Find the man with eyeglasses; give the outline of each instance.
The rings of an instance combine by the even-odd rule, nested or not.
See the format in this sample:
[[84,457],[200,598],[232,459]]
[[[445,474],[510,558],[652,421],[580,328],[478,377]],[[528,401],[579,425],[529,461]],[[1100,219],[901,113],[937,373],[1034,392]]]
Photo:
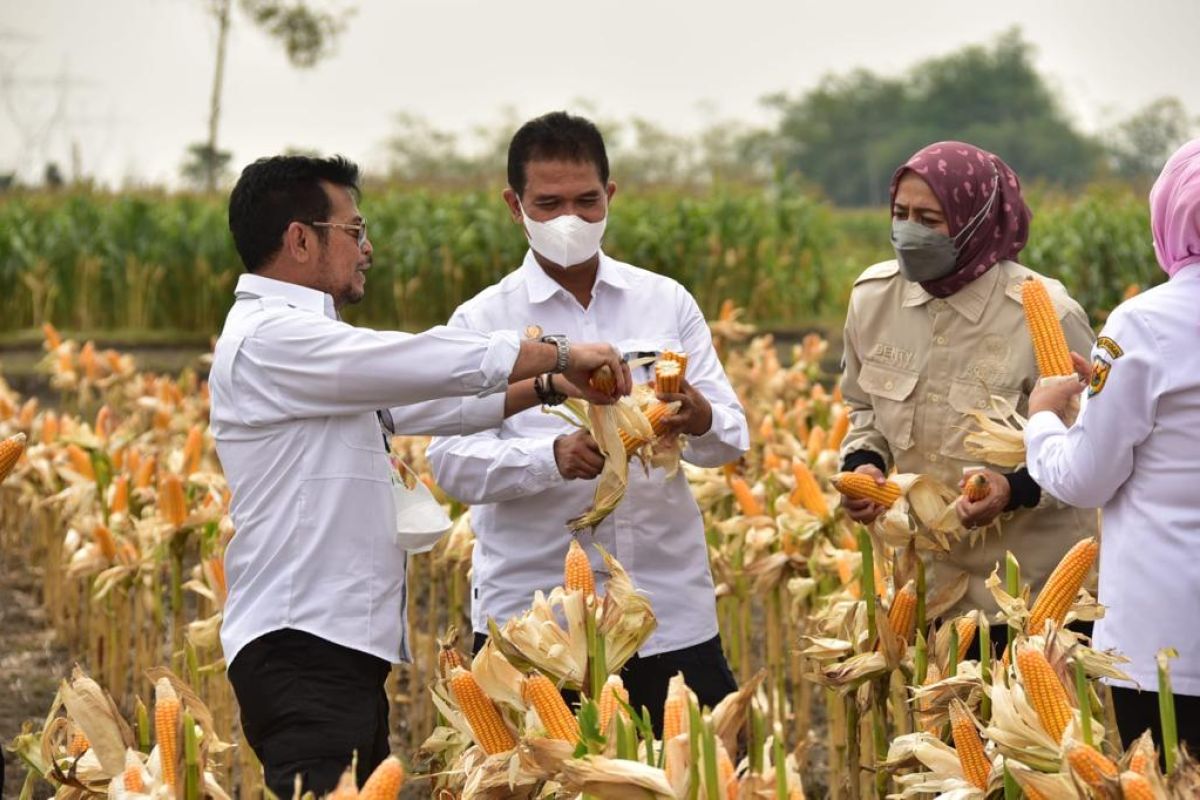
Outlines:
[[356,752],[359,784],[388,753],[388,704],[383,686],[392,662],[408,657],[405,626],[405,550],[400,546],[386,433],[463,434],[498,426],[504,417],[537,404],[532,378],[551,371],[564,377],[559,385],[598,403],[615,400],[588,388],[588,376],[603,364],[616,371],[619,392],[629,392],[629,371],[611,345],[522,340],[512,330],[487,334],[441,327],[416,335],[355,327],[341,321],[337,310],[362,300],[373,255],[365,220],[356,206],[358,168],[348,160],[287,156],[258,160],[244,170],[230,197],[229,226],[245,268],[215,351],[210,378],[212,433],[232,493],[231,514],[236,532],[224,554],[229,589],[220,636],[246,739],[263,764],[267,786],[279,797],[292,797],[295,778],[319,797],[333,789]]

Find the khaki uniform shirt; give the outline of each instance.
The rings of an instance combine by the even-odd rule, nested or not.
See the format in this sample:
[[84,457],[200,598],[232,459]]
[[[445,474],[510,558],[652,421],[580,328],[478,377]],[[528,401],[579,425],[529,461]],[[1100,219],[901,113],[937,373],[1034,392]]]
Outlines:
[[[1039,376],[1021,301],[1020,282],[1033,276],[1045,282],[1073,352],[1089,353],[1094,337],[1085,313],[1060,284],[1010,260],[1001,263],[950,297],[937,299],[917,284],[902,278],[895,260],[869,267],[854,284],[846,322],[842,390],[850,409],[851,428],[843,443],[842,456],[861,449],[873,450],[900,473],[924,473],[956,488],[965,467],[984,466],[964,449],[965,434],[976,426],[969,412],[988,409],[990,393],[1006,398],[1025,417],[1029,395]],[[968,592],[953,613],[974,609],[997,610],[984,582],[999,562],[1001,578],[1006,549],[1013,551],[1021,565],[1022,579],[1037,591],[1062,556],[1076,540],[1097,533],[1097,512],[1067,507],[1043,491],[1040,505],[1001,514],[999,536],[993,526],[982,538],[969,536],[953,545],[949,554],[935,554],[930,581],[952,580],[965,571],[970,577]]]

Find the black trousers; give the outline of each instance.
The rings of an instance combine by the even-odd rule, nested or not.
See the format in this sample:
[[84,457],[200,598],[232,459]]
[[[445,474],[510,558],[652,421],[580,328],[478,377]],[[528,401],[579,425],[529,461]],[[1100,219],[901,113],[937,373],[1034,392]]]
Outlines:
[[[690,647],[646,657],[634,656],[622,667],[621,678],[629,694],[630,705],[639,711],[644,707],[649,710],[656,735],[662,736],[663,711],[669,679],[681,671],[688,686],[696,695],[701,706],[713,707],[728,694],[737,690],[737,683],[724,655],[719,636]],[[488,638],[485,634],[475,633],[474,652],[478,653]],[[576,692],[563,691],[568,704],[575,705],[580,701]]]
[[247,741],[262,763],[267,787],[281,799],[293,797],[295,776],[300,775],[304,790],[321,796],[333,790],[357,751],[357,776],[360,787],[374,768],[389,755],[388,701],[383,687],[391,665],[382,659],[338,645],[308,633],[287,629],[266,634],[242,648],[227,671],[240,707],[242,727]]
[[[1159,694],[1154,691],[1140,691],[1124,687],[1112,686],[1111,688],[1118,729],[1123,746],[1127,749],[1147,729],[1151,730],[1156,748],[1162,753],[1162,735],[1158,704]],[[1191,754],[1200,753],[1200,696],[1174,694],[1176,723],[1180,745],[1186,745]]]

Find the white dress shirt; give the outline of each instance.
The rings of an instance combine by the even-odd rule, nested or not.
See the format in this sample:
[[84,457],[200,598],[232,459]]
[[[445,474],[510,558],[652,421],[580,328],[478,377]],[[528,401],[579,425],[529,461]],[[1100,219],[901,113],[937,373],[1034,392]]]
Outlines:
[[[591,506],[596,481],[563,479],[554,458],[554,439],[576,430],[562,419],[535,408],[506,419],[500,429],[457,438],[435,438],[428,451],[438,485],[472,507],[472,524],[478,539],[473,554],[472,618],[475,631],[486,632],[489,616],[501,623],[528,608],[536,589],[547,591],[561,583],[564,558],[571,536],[565,522]],[[688,353],[687,379],[712,405],[712,427],[706,434],[688,439],[683,458],[700,466],[718,466],[738,458],[749,445],[746,419],[713,347],[707,323],[691,295],[672,279],[601,256],[591,301],[587,309],[542,270],[530,251],[521,267],[458,308],[449,325],[484,332],[537,326],[546,334],[565,334],[573,340],[607,341],[626,354],[680,351]],[[669,481],[661,469],[645,475],[639,461],[630,464],[628,489],[622,503],[594,532],[579,535],[601,582],[605,576],[603,561],[589,543],[599,542],[624,565],[637,587],[647,593],[660,625],[640,653],[645,656],[689,647],[718,635],[714,591],[701,515],[681,470]],[[635,371],[635,382],[648,380],[652,366]]]
[[[211,373],[211,430],[232,494],[231,513],[236,532],[224,555],[229,589],[220,636],[227,663],[232,663],[243,646],[266,633],[285,628],[299,629],[343,646],[393,661],[407,656],[404,612],[406,554],[395,542],[395,514],[389,463],[376,410],[395,405],[401,433],[464,432],[498,422],[503,406],[488,398],[474,403],[453,397],[497,392],[505,388],[520,347],[514,331],[488,335],[441,327],[416,335],[359,328],[337,321],[331,297],[323,292],[246,273],[238,281],[235,301],[216,345]],[[415,403],[426,413],[426,424],[408,406]]]
[[1200,696],[1200,503],[1196,485],[1200,464],[1200,264],[1184,267],[1167,283],[1136,296],[1113,311],[1092,351],[1093,378],[1076,424],[1069,429],[1050,411],[1034,414],[1026,427],[1027,459],[1031,476],[1053,495],[1078,506],[1102,508],[1102,532],[1099,571],[1099,601],[1107,607],[1106,616],[1095,624],[1095,644],[1100,649],[1116,648],[1132,660],[1124,669],[1145,689],[1157,687],[1156,651],[1174,646],[1181,657],[1171,663],[1173,688],[1180,693]]

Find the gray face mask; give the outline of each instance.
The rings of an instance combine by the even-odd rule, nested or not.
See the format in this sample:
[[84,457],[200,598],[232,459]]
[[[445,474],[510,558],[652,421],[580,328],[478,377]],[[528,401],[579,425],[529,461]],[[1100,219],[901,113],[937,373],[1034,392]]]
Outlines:
[[907,281],[918,282],[933,281],[951,274],[956,270],[957,249],[952,238],[921,224],[908,220],[892,220],[892,240],[901,273]]

